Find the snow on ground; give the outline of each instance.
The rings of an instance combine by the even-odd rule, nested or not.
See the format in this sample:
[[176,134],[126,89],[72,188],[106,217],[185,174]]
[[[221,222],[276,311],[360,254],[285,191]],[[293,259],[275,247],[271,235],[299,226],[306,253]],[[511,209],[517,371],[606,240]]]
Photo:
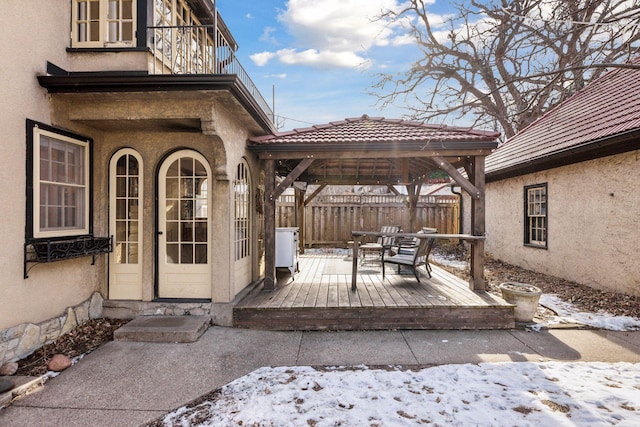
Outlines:
[[[545,319],[534,325],[530,325],[529,329],[538,330],[542,328],[562,324],[578,324],[601,329],[620,331],[627,331],[640,330],[640,319],[627,316],[615,316],[609,313],[602,311],[597,313],[585,312],[580,311],[576,306],[568,302],[563,301],[556,294],[543,294],[540,299],[540,305],[552,310],[556,315],[548,319]],[[433,254],[431,259],[440,264],[463,270],[469,267],[466,261],[461,261],[454,257],[438,254]]]
[[354,368],[335,368],[322,371],[309,367],[291,367],[261,368],[224,386],[217,397],[192,408],[183,407],[165,417],[163,421],[168,426],[411,426],[419,425],[440,426],[640,426],[640,364],[620,363],[528,363],[494,363],[445,365],[413,371],[370,369],[362,366]]
[[[522,362],[443,365],[414,371],[391,367],[387,369],[369,369],[365,366],[328,368],[320,370],[309,367],[291,367],[261,368],[230,383],[197,406],[180,408],[164,417],[163,423],[168,426],[409,426],[419,425],[440,426],[618,426],[640,426],[640,364],[622,363],[548,362],[542,363]],[[595,327],[617,330],[640,330],[640,320],[626,317],[616,317],[606,313],[584,313],[553,295],[543,295],[540,303],[558,314],[547,323],[579,323]],[[456,264],[455,260],[437,259],[439,263]]]
[[602,311],[596,313],[584,312],[578,310],[573,304],[564,301],[554,294],[542,294],[540,300],[540,304],[556,313],[552,318],[544,320],[544,325],[549,326],[560,324],[580,324],[596,328],[617,331],[627,331],[640,330],[640,319],[627,316],[615,316],[609,313]]
[[430,260],[432,260],[441,265],[443,265],[458,269],[459,270],[464,270],[469,268],[469,263],[465,260],[461,260],[457,257],[453,255],[448,255],[436,253],[432,253],[430,256]]

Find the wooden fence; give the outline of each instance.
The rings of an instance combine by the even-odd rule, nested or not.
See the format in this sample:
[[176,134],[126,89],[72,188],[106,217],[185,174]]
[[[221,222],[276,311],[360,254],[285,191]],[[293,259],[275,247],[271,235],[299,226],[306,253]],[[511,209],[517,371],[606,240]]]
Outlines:
[[[410,230],[410,216],[405,196],[385,195],[329,195],[315,197],[304,211],[305,218],[304,243],[305,247],[318,246],[344,247],[347,241],[352,240],[351,230],[378,231],[385,225],[400,225],[404,231],[416,231],[423,227],[436,228],[439,233],[455,234],[459,232],[459,199],[455,196],[420,196],[416,212],[416,230]],[[279,197],[276,209],[276,227],[296,227],[295,198],[288,195]]]

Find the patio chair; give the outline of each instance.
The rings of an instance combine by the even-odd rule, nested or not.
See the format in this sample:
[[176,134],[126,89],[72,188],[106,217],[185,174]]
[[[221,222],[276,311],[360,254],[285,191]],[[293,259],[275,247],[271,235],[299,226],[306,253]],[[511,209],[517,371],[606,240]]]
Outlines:
[[383,253],[382,264],[383,280],[385,276],[385,263],[397,264],[398,268],[398,274],[400,274],[400,270],[402,266],[406,266],[412,268],[414,275],[419,283],[420,281],[418,267],[425,266],[428,277],[431,278],[431,266],[429,265],[428,258],[435,242],[435,238],[416,238],[418,242],[417,246],[398,246],[398,250],[396,254],[389,257],[385,258]]
[[396,237],[390,236],[385,236],[384,233],[399,233],[401,227],[396,225],[390,226],[382,226],[380,231],[381,235],[378,238],[376,242],[370,243],[365,243],[360,246],[359,249],[361,252],[362,259],[364,263],[367,253],[374,253],[378,255],[379,259],[383,259],[384,252],[389,250],[389,249],[394,242]]
[[[388,251],[390,255],[402,254],[407,255],[413,255],[419,244],[419,239],[416,237],[407,237],[403,238],[398,238]],[[433,228],[426,227],[422,227],[421,231],[417,232],[420,234],[425,233],[437,233],[437,229]]]

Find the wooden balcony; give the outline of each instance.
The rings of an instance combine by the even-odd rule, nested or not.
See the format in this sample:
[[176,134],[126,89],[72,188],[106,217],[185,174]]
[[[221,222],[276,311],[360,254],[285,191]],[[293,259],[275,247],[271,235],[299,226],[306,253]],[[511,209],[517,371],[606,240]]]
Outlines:
[[238,327],[275,330],[376,330],[399,329],[509,329],[515,326],[513,306],[492,294],[470,290],[468,283],[434,265],[432,279],[427,278],[425,271],[419,284],[411,271],[397,273],[395,266],[388,265],[386,277],[383,281],[380,264],[375,262],[362,263],[359,269],[356,292],[350,291],[352,260],[344,255],[328,253],[319,255],[301,255],[300,260],[300,271],[293,280],[288,270],[278,270],[278,283],[274,291],[266,291],[260,286],[247,295],[234,309],[234,325]]

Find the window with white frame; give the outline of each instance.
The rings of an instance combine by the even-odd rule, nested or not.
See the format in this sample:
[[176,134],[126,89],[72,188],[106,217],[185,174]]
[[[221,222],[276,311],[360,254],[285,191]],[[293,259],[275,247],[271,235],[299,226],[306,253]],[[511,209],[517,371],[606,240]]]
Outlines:
[[234,207],[235,251],[235,261],[245,258],[250,255],[250,203],[251,205],[249,171],[245,162],[238,163],[236,175],[234,182]]
[[28,154],[29,166],[27,180],[28,198],[28,220],[27,237],[35,239],[85,235],[90,234],[90,158],[91,140],[59,130],[37,122],[28,121]]
[[543,184],[525,186],[525,239],[524,243],[531,246],[547,248],[547,229],[548,225],[547,214],[547,183]]
[[83,48],[124,47],[131,47],[135,45],[136,29],[136,0],[72,0],[72,46]]

